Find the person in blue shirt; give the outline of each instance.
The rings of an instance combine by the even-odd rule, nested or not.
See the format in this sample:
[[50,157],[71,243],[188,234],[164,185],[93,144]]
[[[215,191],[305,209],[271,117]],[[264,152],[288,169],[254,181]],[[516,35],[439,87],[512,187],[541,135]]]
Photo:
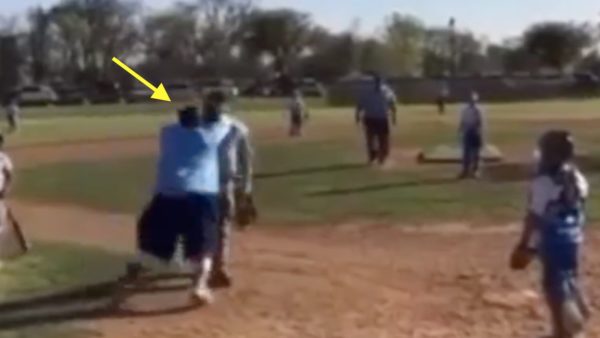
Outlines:
[[375,164],[377,161],[380,165],[385,164],[390,152],[390,120],[395,126],[396,122],[396,97],[392,90],[386,85],[378,74],[373,73],[369,82],[362,90],[356,107],[355,120],[357,124],[362,123],[364,128],[368,155],[368,160],[370,164]]
[[459,176],[461,179],[468,178],[477,178],[480,174],[481,153],[484,143],[484,112],[479,103],[479,96],[476,92],[472,92],[465,106],[461,111],[459,129],[460,140],[462,144],[462,171]]
[[[162,128],[160,136],[160,148],[154,196],[138,221],[138,248],[141,257],[128,268],[128,280],[136,280],[143,269],[141,263],[146,255],[168,264],[173,259],[178,243],[183,242],[185,259],[190,263],[194,273],[194,281],[192,295],[199,303],[212,303],[213,297],[208,283],[212,274],[214,257],[218,248],[218,231],[221,157],[219,155],[219,148],[229,132],[229,125],[218,121],[203,123],[203,116],[197,107],[189,107],[179,111],[179,121]],[[203,109],[208,112],[218,110],[222,103],[222,96],[210,93],[204,98]]]
[[524,268],[526,264],[519,266],[519,260],[528,262],[529,258],[524,257],[537,255],[542,265],[542,282],[546,300],[551,314],[554,333],[552,337],[561,338],[577,337],[583,330],[589,315],[589,310],[579,285],[579,257],[583,240],[583,227],[585,223],[585,201],[589,193],[589,188],[586,179],[573,162],[575,151],[571,135],[567,131],[555,130],[545,133],[541,138],[539,144],[540,157],[536,175],[531,184],[529,195],[529,208],[521,238],[513,254],[513,268]]

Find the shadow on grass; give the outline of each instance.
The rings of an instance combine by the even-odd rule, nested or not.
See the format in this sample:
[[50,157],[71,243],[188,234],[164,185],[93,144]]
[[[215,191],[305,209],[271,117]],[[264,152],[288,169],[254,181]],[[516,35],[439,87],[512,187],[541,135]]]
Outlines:
[[[485,168],[485,178],[493,182],[504,182],[508,183],[513,182],[522,182],[530,180],[534,174],[534,168],[532,162],[511,162],[507,163],[504,163],[487,166]],[[580,169],[585,173],[593,173],[600,172],[600,156],[578,156],[576,162]]]
[[415,180],[395,183],[387,183],[346,188],[338,189],[332,189],[312,192],[307,194],[308,197],[327,197],[343,195],[356,194],[374,192],[396,189],[415,187],[436,186],[449,184],[458,182],[456,178],[436,178],[432,179]]
[[349,164],[339,164],[327,166],[311,167],[295,169],[277,172],[256,173],[255,178],[258,179],[263,179],[280,178],[284,177],[305,175],[321,173],[330,172],[337,172],[355,170],[365,168],[368,166],[365,164],[351,163]]
[[[24,298],[0,303],[0,329],[18,329],[38,325],[59,324],[71,321],[96,319],[154,317],[189,312],[200,307],[196,304],[189,304],[148,311],[139,311],[120,308],[116,300],[122,290],[118,281],[111,281],[101,283]],[[190,286],[188,282],[192,276],[180,274],[151,276],[143,281],[145,285],[128,291],[127,296],[139,294],[168,292],[184,290]],[[153,283],[173,280],[185,282],[167,286],[151,285]]]

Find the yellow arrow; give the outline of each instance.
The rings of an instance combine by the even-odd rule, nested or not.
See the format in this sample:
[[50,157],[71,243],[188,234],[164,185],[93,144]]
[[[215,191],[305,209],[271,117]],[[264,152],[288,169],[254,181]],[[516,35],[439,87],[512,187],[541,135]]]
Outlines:
[[117,58],[113,56],[112,61],[122,68],[131,75],[143,84],[153,91],[153,96],[152,94],[151,99],[159,100],[163,101],[172,102],[163,84],[161,82],[157,88],[149,82]]

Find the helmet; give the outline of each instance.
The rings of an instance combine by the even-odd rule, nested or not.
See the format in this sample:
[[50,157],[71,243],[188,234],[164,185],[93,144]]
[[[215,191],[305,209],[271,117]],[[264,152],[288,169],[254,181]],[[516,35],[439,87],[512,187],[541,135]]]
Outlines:
[[540,137],[538,145],[540,154],[540,162],[542,169],[549,170],[553,170],[558,169],[567,162],[573,159],[575,155],[575,147],[572,135],[567,130],[552,130],[545,133]]

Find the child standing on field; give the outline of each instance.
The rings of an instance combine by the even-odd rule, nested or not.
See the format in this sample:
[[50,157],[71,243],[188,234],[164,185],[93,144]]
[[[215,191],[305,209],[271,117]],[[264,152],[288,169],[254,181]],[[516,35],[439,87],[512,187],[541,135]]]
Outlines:
[[304,124],[309,118],[309,113],[302,96],[302,93],[298,90],[294,90],[291,98],[287,108],[288,108],[290,123],[289,135],[293,137],[301,136],[302,132],[302,128]]
[[541,137],[539,144],[540,157],[536,175],[531,184],[529,195],[529,207],[522,236],[512,256],[512,267],[518,269],[525,268],[531,257],[536,254],[542,265],[542,283],[546,301],[551,315],[553,330],[552,337],[561,338],[577,337],[583,332],[585,323],[589,317],[589,310],[585,302],[579,283],[579,257],[583,240],[583,228],[585,221],[585,201],[589,192],[587,180],[574,164],[574,145],[570,134],[566,131],[549,131]]
[[479,104],[479,95],[474,91],[470,96],[466,105],[463,109],[461,113],[459,128],[459,132],[462,144],[462,171],[460,175],[460,179],[469,178],[478,178],[481,159],[481,152],[483,145],[484,121],[484,114],[482,109]]
[[9,95],[5,104],[6,116],[9,127],[9,132],[16,132],[19,128],[20,116],[19,97],[19,93],[14,92]]

